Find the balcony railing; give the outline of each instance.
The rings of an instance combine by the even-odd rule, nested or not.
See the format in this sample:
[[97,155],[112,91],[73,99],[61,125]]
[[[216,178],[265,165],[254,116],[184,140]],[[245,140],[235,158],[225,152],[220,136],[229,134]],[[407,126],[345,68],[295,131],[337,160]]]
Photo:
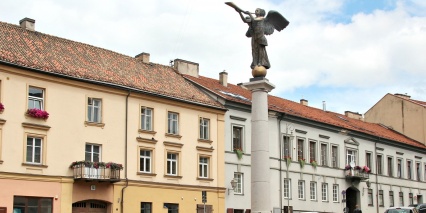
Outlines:
[[116,182],[120,180],[120,169],[105,168],[105,167],[94,168],[93,166],[86,166],[83,164],[79,164],[81,165],[76,165],[73,167],[73,171],[74,179],[78,179],[93,180],[105,181]]
[[358,179],[362,180],[370,178],[369,177],[369,173],[365,172],[364,170],[350,169],[349,170],[345,170],[345,175],[347,179]]

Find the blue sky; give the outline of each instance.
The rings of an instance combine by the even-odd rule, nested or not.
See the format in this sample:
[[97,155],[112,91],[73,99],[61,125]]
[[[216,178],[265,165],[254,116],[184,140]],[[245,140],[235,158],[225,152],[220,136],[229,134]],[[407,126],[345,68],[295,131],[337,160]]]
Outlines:
[[[270,94],[297,102],[305,98],[311,107],[322,108],[325,100],[327,110],[342,113],[347,110],[363,114],[387,93],[406,93],[414,99],[426,101],[426,33],[426,1],[422,0],[237,0],[233,2],[244,10],[254,11],[258,7],[279,12],[290,21],[290,25],[281,32],[275,32],[267,37],[269,45],[267,49],[271,64],[266,77],[277,87]],[[119,1],[85,0],[66,1],[62,0],[3,0],[0,9],[0,21],[16,24],[25,16],[36,20],[36,31],[97,46],[127,55],[132,57],[142,52],[150,53],[152,62],[167,65],[169,61],[178,58],[198,63],[200,67],[200,75],[218,79],[219,73],[226,69],[230,83],[236,84],[249,81],[252,76],[249,66],[251,61],[250,39],[244,36],[248,26],[241,21],[237,13],[223,2],[215,0],[162,0],[150,1],[128,0]]]

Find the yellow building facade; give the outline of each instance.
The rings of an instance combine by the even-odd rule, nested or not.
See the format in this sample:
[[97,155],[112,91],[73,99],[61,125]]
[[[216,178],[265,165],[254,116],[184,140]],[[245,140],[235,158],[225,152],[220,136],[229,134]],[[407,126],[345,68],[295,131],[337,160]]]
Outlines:
[[[143,54],[139,57],[131,57],[88,45],[48,35],[21,26],[0,22],[0,133],[0,212],[22,213],[27,212],[115,212],[119,213],[136,212],[202,212],[205,206],[208,212],[220,212],[224,207],[225,186],[224,179],[224,107],[190,84],[171,67],[149,63],[149,54]],[[203,203],[202,191],[207,192],[207,202]],[[30,19],[24,19],[20,22],[34,21]]]

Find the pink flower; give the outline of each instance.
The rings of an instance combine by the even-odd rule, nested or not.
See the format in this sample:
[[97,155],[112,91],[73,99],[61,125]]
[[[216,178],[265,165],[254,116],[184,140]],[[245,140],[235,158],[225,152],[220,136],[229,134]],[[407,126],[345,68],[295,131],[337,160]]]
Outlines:
[[3,104],[1,102],[0,104],[0,111],[3,111],[5,109]]
[[47,119],[49,117],[49,113],[43,110],[32,108],[34,109],[28,109],[26,113],[28,116],[36,118]]

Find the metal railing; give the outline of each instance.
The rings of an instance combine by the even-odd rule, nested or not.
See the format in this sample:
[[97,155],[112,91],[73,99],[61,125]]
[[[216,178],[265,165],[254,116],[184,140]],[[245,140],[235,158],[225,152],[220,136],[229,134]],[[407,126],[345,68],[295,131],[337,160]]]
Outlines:
[[106,180],[119,180],[120,178],[120,170],[118,169],[114,169],[101,167],[99,168],[95,168],[91,166],[87,167],[83,164],[79,165],[76,165],[73,169],[74,175],[74,179],[85,179]]

